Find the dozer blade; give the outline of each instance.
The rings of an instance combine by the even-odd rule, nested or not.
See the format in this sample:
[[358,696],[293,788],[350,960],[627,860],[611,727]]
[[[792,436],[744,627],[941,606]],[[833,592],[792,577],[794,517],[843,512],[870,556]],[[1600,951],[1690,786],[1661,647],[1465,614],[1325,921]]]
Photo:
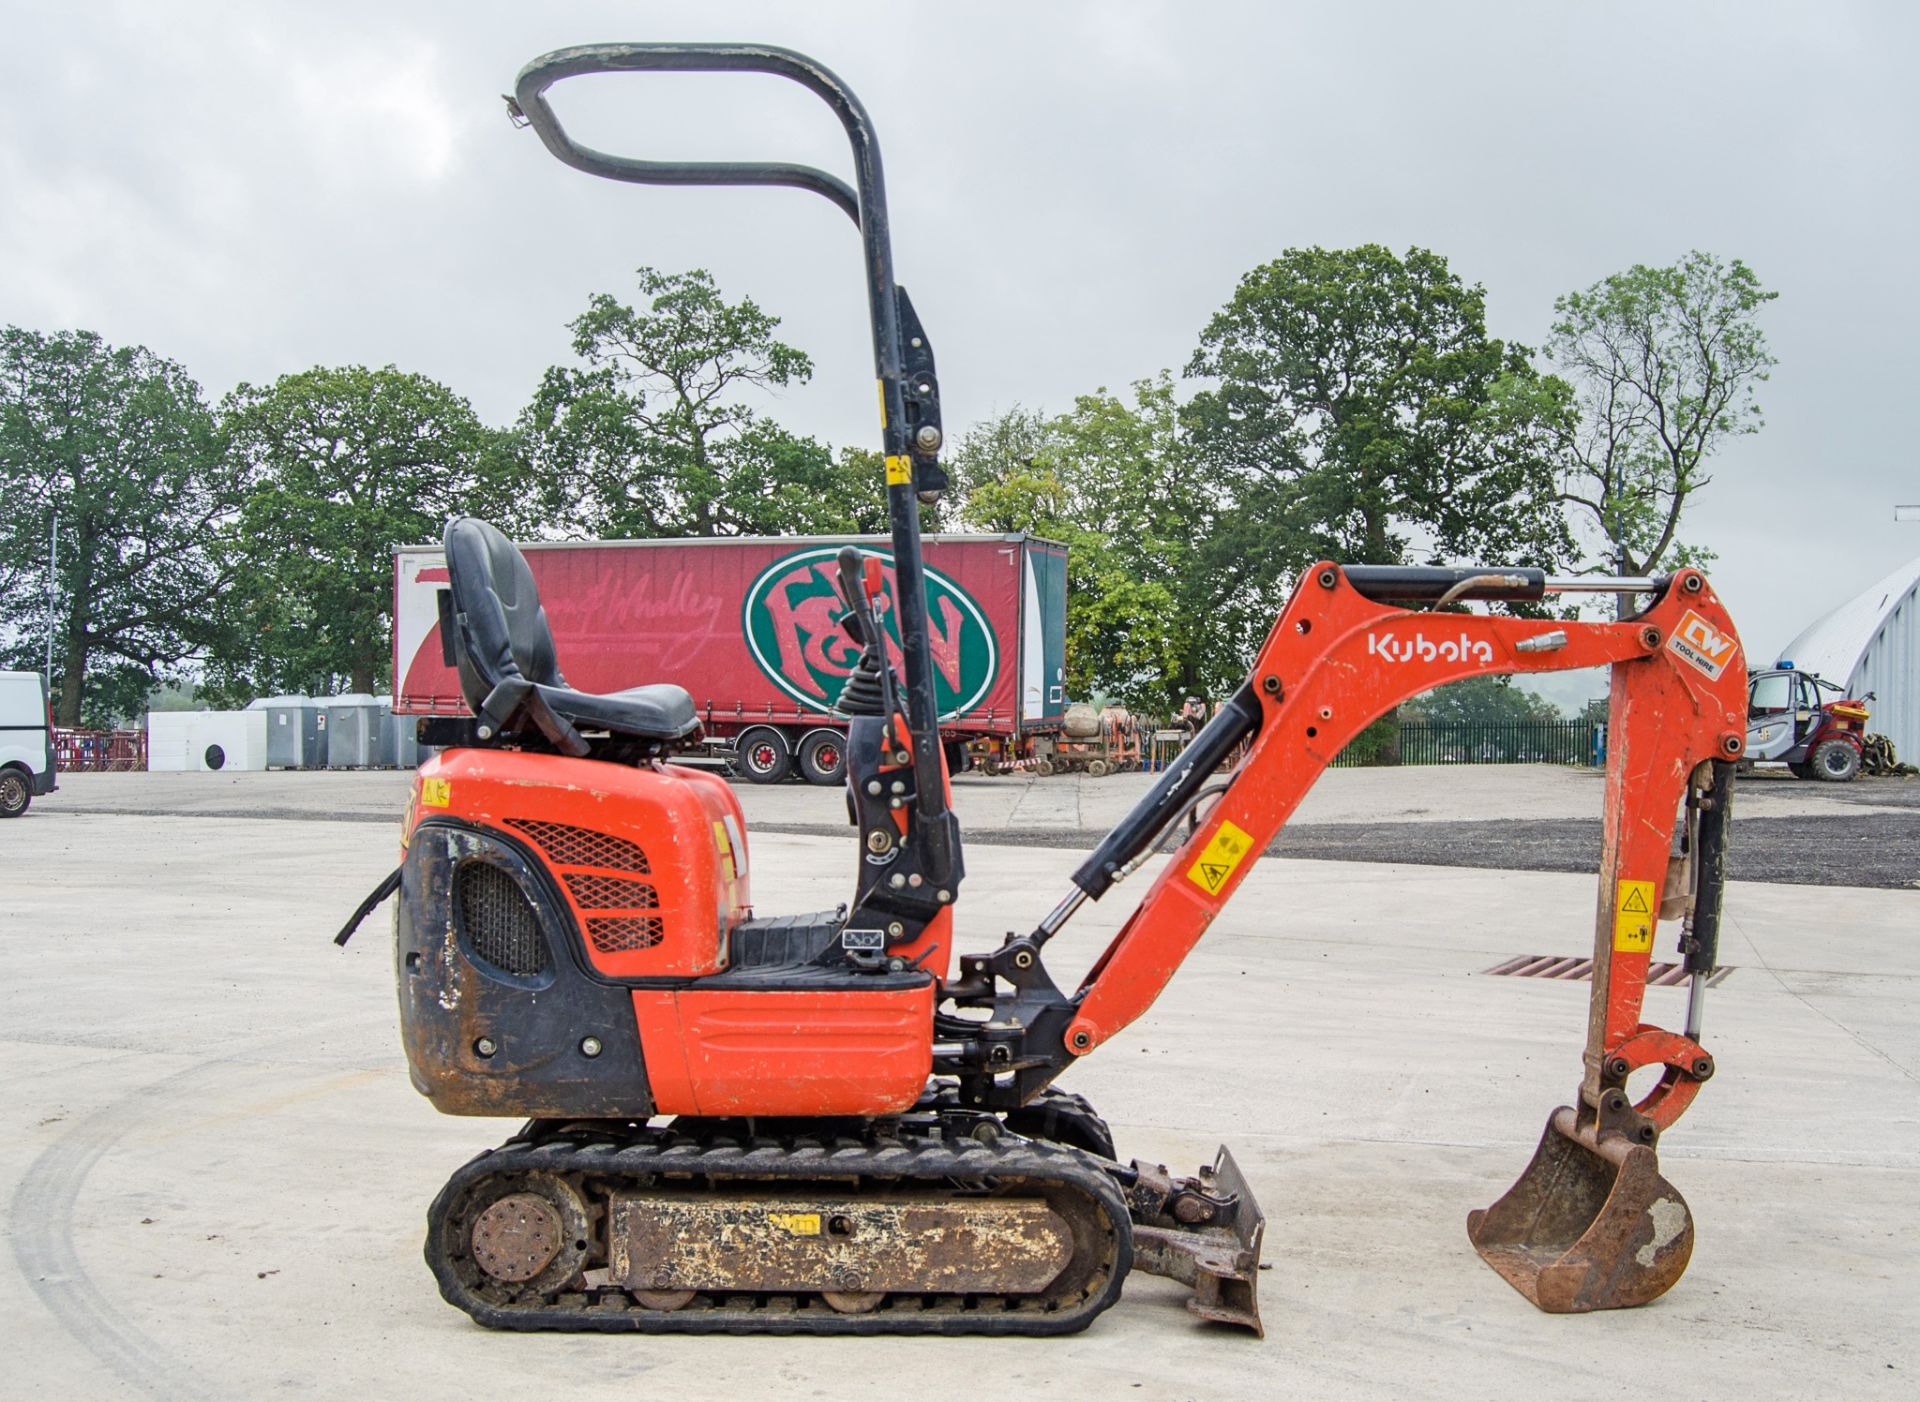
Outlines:
[[1168,1226],[1136,1221],[1133,1230],[1133,1270],[1174,1279],[1193,1288],[1186,1308],[1203,1319],[1245,1327],[1264,1338],[1264,1329],[1258,1312],[1257,1283],[1265,1218],[1229,1150],[1222,1145],[1212,1169],[1202,1169],[1198,1179],[1210,1194],[1232,1198],[1234,1205],[1225,1218],[1204,1226]]
[[1688,1264],[1693,1244],[1693,1222],[1683,1196],[1660,1174],[1655,1150],[1619,1134],[1596,1136],[1591,1126],[1579,1126],[1573,1108],[1561,1107],[1552,1114],[1532,1162],[1511,1189],[1492,1206],[1469,1214],[1468,1235],[1482,1258],[1534,1305],[1549,1313],[1570,1313],[1639,1306],[1659,1297],[1679,1279]]

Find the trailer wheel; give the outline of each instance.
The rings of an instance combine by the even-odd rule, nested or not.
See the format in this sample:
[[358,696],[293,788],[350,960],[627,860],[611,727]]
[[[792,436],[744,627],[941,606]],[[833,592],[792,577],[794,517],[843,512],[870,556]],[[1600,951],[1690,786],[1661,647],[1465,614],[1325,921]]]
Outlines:
[[844,782],[846,768],[845,737],[840,731],[818,728],[803,737],[798,750],[798,763],[802,774],[812,785],[831,786]]
[[1849,782],[1857,776],[1861,761],[1861,751],[1847,740],[1836,737],[1821,741],[1808,758],[1817,779],[1834,782]]
[[1041,759],[1034,764],[1034,773],[1039,777],[1051,777],[1055,771],[1055,765],[1051,760]]
[[950,777],[971,771],[975,766],[973,753],[964,741],[946,741],[943,747],[946,764]]
[[791,743],[782,731],[769,726],[756,726],[742,733],[736,743],[736,766],[744,777],[755,784],[776,784],[788,778],[793,769],[793,755]]
[[1094,759],[1088,763],[1086,771],[1089,776],[1096,779],[1104,777],[1110,772],[1106,761],[1099,759]]
[[32,787],[26,774],[18,768],[0,769],[0,818],[15,818],[25,813],[30,805],[32,797]]

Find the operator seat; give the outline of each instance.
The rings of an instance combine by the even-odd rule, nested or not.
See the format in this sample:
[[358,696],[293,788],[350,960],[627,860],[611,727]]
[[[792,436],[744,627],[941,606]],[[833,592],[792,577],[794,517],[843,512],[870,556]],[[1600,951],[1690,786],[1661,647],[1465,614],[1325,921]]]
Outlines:
[[700,726],[690,694],[678,685],[654,683],[604,695],[572,690],[558,669],[555,645],[530,568],[520,550],[494,527],[474,517],[450,519],[443,535],[452,606],[442,616],[464,698],[475,715],[480,739],[536,732],[561,753],[583,757],[592,749],[580,731],[601,731],[664,749],[699,732]]

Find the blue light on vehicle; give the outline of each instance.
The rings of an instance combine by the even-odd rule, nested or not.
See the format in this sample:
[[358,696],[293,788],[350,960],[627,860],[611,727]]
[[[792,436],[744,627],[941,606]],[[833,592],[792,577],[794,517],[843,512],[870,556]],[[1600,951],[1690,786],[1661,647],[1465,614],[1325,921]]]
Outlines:
[[1777,667],[1781,670],[1794,670],[1794,664],[1792,660],[1782,659],[1777,663]]

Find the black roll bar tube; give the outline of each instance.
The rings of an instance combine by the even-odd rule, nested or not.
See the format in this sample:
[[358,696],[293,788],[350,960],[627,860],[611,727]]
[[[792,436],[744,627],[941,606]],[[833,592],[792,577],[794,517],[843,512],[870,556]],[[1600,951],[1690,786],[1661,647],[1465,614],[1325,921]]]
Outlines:
[[[942,881],[958,861],[958,832],[950,817],[942,774],[913,458],[932,466],[933,448],[909,442],[899,293],[894,275],[881,157],[872,123],[859,100],[840,78],[813,59],[783,47],[749,44],[669,44],[619,43],[584,45],[557,50],[527,63],[515,81],[513,104],[556,158],[583,172],[623,182],[666,185],[783,185],[818,193],[849,215],[860,230],[864,253],[875,364],[879,384],[895,577],[895,610],[902,646],[913,753],[915,809],[923,819],[934,881]],[[779,162],[654,161],[618,156],[579,144],[566,134],[544,94],[567,77],[616,72],[758,72],[788,78],[822,98],[840,120],[852,148],[855,186],[815,167]]]

